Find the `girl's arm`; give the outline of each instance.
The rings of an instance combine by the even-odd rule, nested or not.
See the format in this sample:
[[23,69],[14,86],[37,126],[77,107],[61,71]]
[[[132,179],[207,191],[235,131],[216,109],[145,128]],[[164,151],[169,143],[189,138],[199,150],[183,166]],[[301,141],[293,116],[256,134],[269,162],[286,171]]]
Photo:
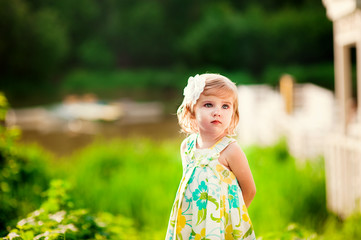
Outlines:
[[239,146],[235,141],[229,145],[221,154],[227,162],[230,169],[236,177],[241,188],[243,197],[247,208],[248,208],[254,197],[256,193],[256,188],[250,168],[246,156]]

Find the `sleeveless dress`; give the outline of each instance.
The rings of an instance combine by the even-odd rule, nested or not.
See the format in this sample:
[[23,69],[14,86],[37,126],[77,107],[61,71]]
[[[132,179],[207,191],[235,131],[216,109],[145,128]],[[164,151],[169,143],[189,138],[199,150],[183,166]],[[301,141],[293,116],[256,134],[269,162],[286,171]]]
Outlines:
[[217,161],[221,152],[231,143],[235,141],[232,137],[226,136],[212,147],[208,149],[196,149],[197,134],[192,134],[186,140],[186,149],[182,160],[183,168],[183,174],[172,209],[166,236],[166,240],[184,240],[188,239],[225,240],[237,239],[252,240],[256,239],[254,232],[242,194],[235,175],[225,167]]

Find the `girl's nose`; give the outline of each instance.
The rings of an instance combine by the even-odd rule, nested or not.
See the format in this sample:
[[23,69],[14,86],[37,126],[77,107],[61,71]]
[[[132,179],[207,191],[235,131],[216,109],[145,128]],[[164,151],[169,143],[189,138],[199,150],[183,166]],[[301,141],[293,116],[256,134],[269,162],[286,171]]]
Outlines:
[[213,116],[220,116],[219,110],[217,109],[216,108],[213,112]]

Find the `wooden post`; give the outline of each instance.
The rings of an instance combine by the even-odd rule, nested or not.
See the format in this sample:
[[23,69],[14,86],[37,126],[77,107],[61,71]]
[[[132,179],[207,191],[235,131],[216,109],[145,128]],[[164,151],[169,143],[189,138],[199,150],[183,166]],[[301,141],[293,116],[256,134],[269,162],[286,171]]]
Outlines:
[[294,80],[292,76],[288,74],[285,74],[281,76],[280,81],[280,92],[284,100],[285,104],[285,110],[287,114],[292,114],[293,110],[294,102],[293,100],[294,96]]
[[336,92],[338,101],[339,102],[341,118],[342,131],[345,135],[347,131],[347,121],[349,113],[349,106],[351,95],[351,78],[350,51],[349,46],[340,45],[336,42],[335,51],[335,86],[337,90]]

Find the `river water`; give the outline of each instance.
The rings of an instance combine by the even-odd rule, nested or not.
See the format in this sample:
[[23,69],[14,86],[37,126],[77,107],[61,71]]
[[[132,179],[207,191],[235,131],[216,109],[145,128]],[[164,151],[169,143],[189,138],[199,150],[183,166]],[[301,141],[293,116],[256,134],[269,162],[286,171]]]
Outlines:
[[96,134],[89,134],[69,132],[59,131],[44,132],[35,130],[29,130],[23,129],[22,132],[21,142],[26,143],[36,143],[57,156],[61,157],[69,155],[78,150],[88,145],[94,141],[99,139],[106,140],[117,138],[125,139],[130,138],[134,139],[139,138],[146,138],[154,140],[182,139],[185,136],[179,132],[179,128],[176,116],[168,115],[155,122],[145,123],[124,124],[122,125],[114,123],[97,123],[98,130]]

